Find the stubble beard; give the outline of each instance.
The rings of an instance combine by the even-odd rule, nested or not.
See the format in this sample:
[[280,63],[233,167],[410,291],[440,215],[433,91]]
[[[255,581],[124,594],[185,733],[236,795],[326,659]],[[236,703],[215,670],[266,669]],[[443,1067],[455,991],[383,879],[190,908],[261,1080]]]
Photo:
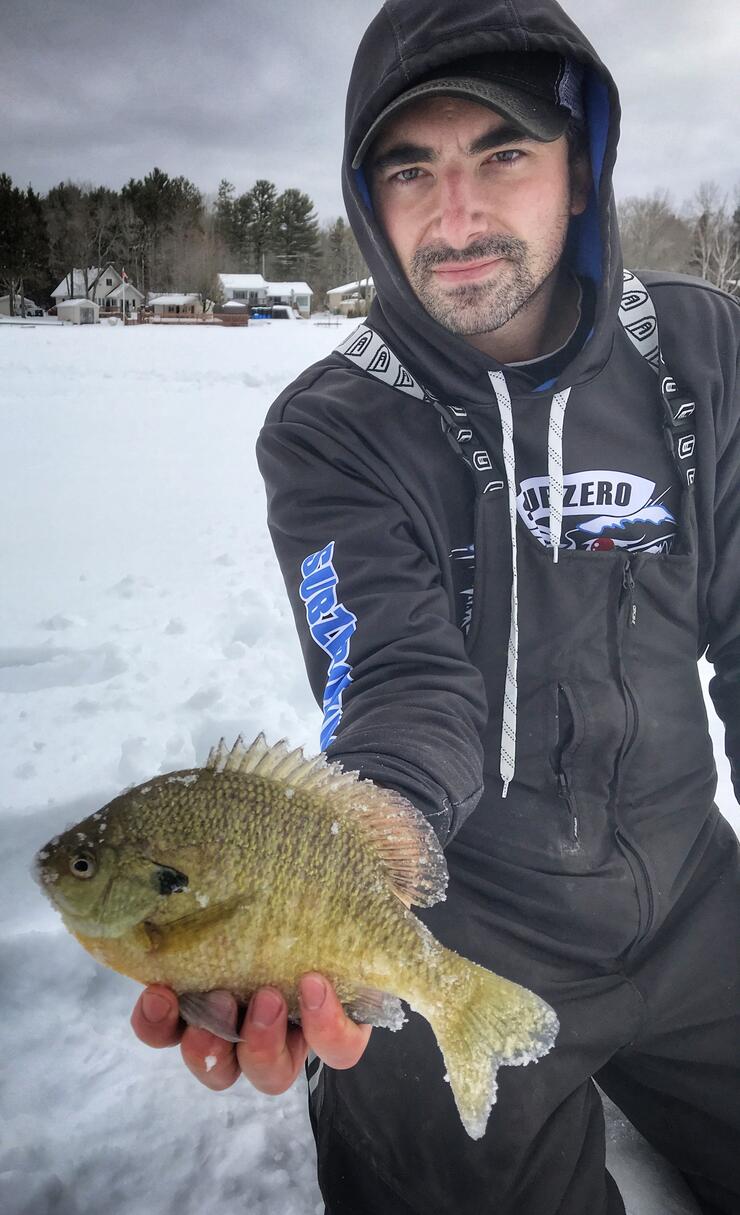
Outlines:
[[[536,295],[542,285],[556,267],[561,257],[564,240],[551,250],[543,265],[533,270],[530,245],[519,238],[498,235],[475,242],[463,250],[441,247],[419,249],[412,257],[408,272],[410,284],[426,311],[448,331],[459,336],[474,336],[498,330],[514,318]],[[504,259],[495,270],[493,279],[447,288],[442,287],[433,270],[440,264],[480,261],[487,258]]]

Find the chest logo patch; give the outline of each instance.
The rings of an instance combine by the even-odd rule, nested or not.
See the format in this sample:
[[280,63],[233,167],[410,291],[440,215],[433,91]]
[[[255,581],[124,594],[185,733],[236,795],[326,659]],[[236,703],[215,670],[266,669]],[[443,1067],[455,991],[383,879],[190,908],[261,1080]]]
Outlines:
[[[662,501],[670,487],[657,494],[655,482],[633,474],[611,470],[588,470],[563,476],[563,547],[593,549],[620,548],[653,552],[669,552],[676,533],[676,519]],[[530,477],[521,482],[517,499],[518,513],[529,530],[546,547],[550,542],[550,517],[549,480],[547,476]]]

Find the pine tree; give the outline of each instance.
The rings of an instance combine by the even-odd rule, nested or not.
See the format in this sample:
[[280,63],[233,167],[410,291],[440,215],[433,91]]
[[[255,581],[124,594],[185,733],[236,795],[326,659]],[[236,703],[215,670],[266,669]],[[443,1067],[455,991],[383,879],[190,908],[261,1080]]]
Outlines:
[[14,186],[9,175],[2,173],[0,177],[0,283],[7,288],[9,296],[9,313],[14,316],[16,295],[21,294],[21,314],[25,316],[25,281],[40,276],[45,270],[48,263],[48,242],[43,211],[39,197],[30,186],[25,192]]
[[247,228],[252,272],[266,274],[266,260],[273,248],[274,216],[277,194],[274,184],[264,179],[258,179],[244,198],[248,198],[251,215]]
[[280,277],[307,279],[317,260],[319,253],[318,224],[313,203],[308,195],[292,187],[281,194],[275,203],[273,233],[273,260],[278,264]]

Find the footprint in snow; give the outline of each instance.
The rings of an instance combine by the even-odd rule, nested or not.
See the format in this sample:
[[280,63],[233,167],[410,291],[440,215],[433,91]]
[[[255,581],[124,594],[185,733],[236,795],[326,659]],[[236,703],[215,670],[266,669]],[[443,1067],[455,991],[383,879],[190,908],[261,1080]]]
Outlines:
[[29,647],[0,647],[0,692],[27,693],[53,687],[76,686],[103,682],[127,670],[127,665],[118,646],[108,644],[85,650],[47,646]]

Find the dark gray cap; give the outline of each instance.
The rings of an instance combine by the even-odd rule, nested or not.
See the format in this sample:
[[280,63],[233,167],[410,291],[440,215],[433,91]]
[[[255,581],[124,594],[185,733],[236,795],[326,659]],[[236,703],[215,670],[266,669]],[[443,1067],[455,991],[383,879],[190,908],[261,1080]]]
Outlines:
[[436,96],[460,97],[487,106],[514,123],[527,135],[544,142],[554,141],[564,133],[570,119],[583,123],[581,88],[583,69],[579,63],[549,51],[489,53],[456,60],[444,65],[398,96],[377,117],[365,135],[352,161],[353,169],[359,168],[381,128],[390,117],[418,99]]

